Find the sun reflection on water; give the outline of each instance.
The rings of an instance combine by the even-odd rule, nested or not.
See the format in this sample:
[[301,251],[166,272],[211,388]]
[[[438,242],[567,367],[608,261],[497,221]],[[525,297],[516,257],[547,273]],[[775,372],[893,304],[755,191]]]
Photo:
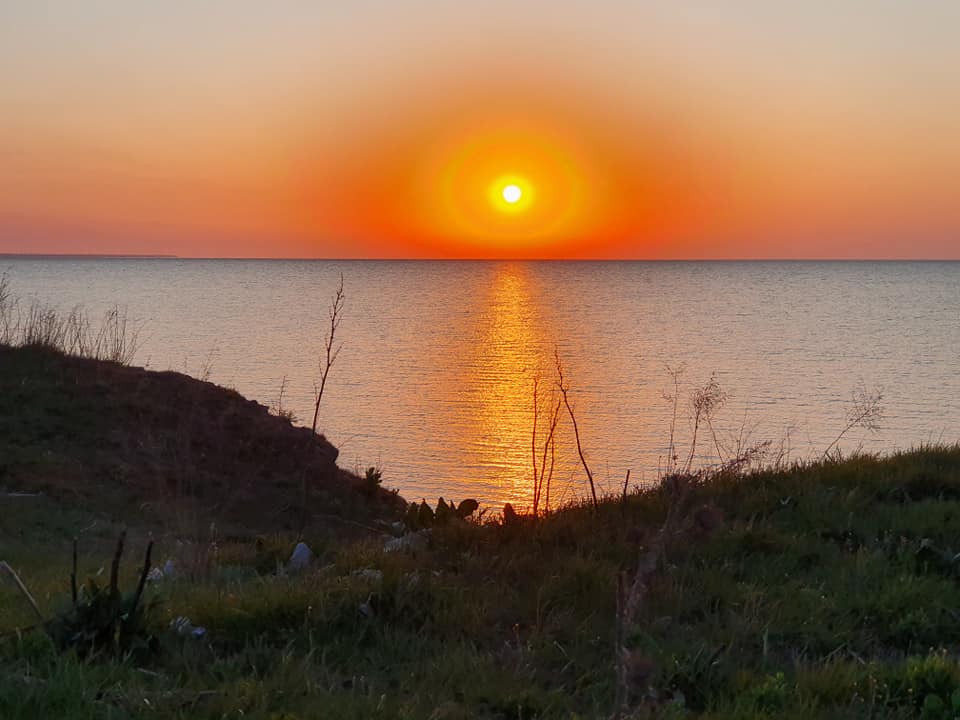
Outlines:
[[469,366],[471,376],[464,378],[474,409],[474,426],[469,429],[470,437],[459,439],[474,446],[479,466],[496,469],[500,491],[515,503],[525,507],[531,503],[532,481],[530,446],[533,415],[532,396],[533,380],[551,351],[556,338],[538,292],[526,266],[515,264],[496,265],[487,296],[480,299],[476,332],[479,340],[474,346],[475,356]]

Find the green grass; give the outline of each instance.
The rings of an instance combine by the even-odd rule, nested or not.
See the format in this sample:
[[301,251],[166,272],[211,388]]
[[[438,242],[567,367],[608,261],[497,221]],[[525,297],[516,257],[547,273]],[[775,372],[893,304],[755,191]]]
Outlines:
[[[614,696],[615,578],[631,568],[664,517],[668,496],[657,490],[603,502],[597,515],[587,506],[572,506],[540,522],[511,527],[454,523],[434,530],[428,549],[418,555],[384,553],[379,538],[336,545],[316,539],[319,561],[307,574],[289,578],[272,571],[296,538],[235,539],[221,547],[218,567],[203,580],[166,582],[151,590],[163,603],[154,623],[163,649],[150,661],[83,661],[58,651],[38,632],[6,637],[0,644],[0,718],[463,718],[609,718]],[[953,718],[960,699],[960,561],[960,448],[929,448],[884,458],[863,457],[735,478],[717,478],[691,491],[690,507],[711,506],[725,519],[713,532],[690,530],[671,546],[627,641],[650,665],[636,688],[635,717],[782,718]],[[0,559],[10,559],[50,615],[67,601],[70,539],[98,518],[78,511],[65,514],[48,498],[1,500]],[[90,574],[108,563],[116,527],[102,518],[81,536],[81,570]],[[6,582],[0,588],[0,633],[31,621],[28,610]],[[180,614],[207,628],[209,641],[183,641],[164,630]],[[131,534],[126,583],[130,583],[146,538]],[[382,584],[351,573],[364,567],[383,571]],[[173,539],[161,538],[155,558],[173,553]]]

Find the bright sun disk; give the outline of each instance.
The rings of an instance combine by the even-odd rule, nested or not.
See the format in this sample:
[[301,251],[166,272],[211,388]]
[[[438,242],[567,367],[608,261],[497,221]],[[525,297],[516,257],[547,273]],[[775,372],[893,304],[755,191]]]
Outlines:
[[509,184],[502,189],[502,196],[505,201],[512,204],[517,202],[521,199],[523,192],[519,186],[515,184]]

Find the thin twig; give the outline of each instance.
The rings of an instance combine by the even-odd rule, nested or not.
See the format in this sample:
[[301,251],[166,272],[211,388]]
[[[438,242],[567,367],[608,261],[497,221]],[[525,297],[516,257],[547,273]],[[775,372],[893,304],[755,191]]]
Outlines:
[[110,583],[110,591],[112,596],[119,594],[118,583],[119,564],[124,548],[124,542],[126,535],[125,530],[120,533],[111,566]]
[[[311,427],[310,443],[314,443],[317,427],[321,403],[329,373],[340,352],[342,346],[335,346],[336,333],[341,323],[345,297],[343,276],[341,272],[339,285],[335,293],[328,313],[329,325],[326,337],[320,383],[315,392],[315,404]],[[309,468],[305,465],[303,471],[302,482],[301,533],[306,527],[309,515],[309,502],[311,487]]]
[[537,514],[541,479],[538,475],[537,456],[537,431],[539,412],[538,392],[540,381],[540,375],[538,371],[533,378],[533,414],[532,425],[531,448],[533,479],[533,514],[535,518]]
[[148,544],[145,555],[144,563],[137,587],[130,606],[129,611],[131,615],[135,612],[141,598],[150,569],[151,556],[154,543],[152,539]]
[[[560,415],[561,401],[558,397],[549,416],[550,421],[548,433],[544,441],[540,463],[539,472],[537,466],[537,439],[536,434],[537,420],[539,413],[538,396],[539,376],[536,376],[534,384],[534,425],[532,447],[534,481],[533,514],[535,518],[538,514],[541,501],[545,489],[548,500],[554,470],[555,448],[555,437]],[[547,465],[548,451],[552,457],[548,472]],[[556,395],[554,390],[551,395]]]
[[325,346],[324,365],[321,373],[320,384],[315,397],[315,409],[311,427],[314,434],[316,433],[319,411],[328,375],[339,354],[342,345],[334,348],[336,332],[341,322],[345,297],[343,276],[341,272],[339,285],[335,293],[329,312],[329,326]]
[[671,419],[668,449],[667,474],[668,475],[673,473],[678,459],[677,455],[676,440],[676,426],[679,408],[679,390],[680,378],[685,369],[683,365],[676,368],[666,365],[667,371],[672,377],[674,387],[672,396],[664,394],[665,399],[672,402],[672,415]]
[[46,622],[37,603],[25,585],[10,565],[5,561],[0,561],[0,569],[8,574],[12,579],[20,591],[26,599],[42,624]]
[[73,608],[76,609],[78,600],[77,579],[77,538],[75,537],[72,544],[72,571],[70,577],[71,595]]
[[556,368],[558,376],[558,386],[573,426],[578,453],[589,482],[594,510],[598,510],[599,506],[593,475],[588,465],[582,448],[577,421],[572,407],[568,398],[568,387],[565,382],[564,378],[562,365],[558,351],[555,347],[555,354]]

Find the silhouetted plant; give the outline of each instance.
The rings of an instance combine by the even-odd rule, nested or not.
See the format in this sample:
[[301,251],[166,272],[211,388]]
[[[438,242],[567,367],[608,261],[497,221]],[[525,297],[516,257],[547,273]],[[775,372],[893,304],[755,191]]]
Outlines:
[[836,437],[825,450],[823,454],[823,459],[827,459],[846,434],[855,427],[860,427],[871,432],[878,431],[884,415],[883,401],[883,389],[878,387],[869,392],[862,381],[852,391],[851,404],[847,417],[847,423]]
[[669,433],[667,460],[665,468],[665,474],[672,474],[676,469],[679,457],[676,445],[676,428],[679,410],[680,396],[680,379],[686,367],[682,365],[675,367],[667,365],[666,369],[671,377],[673,388],[671,393],[663,392],[663,398],[672,404],[672,412]]
[[150,616],[157,606],[157,600],[143,602],[143,594],[150,565],[153,541],[148,544],[140,577],[134,592],[126,595],[121,592],[118,581],[119,565],[124,550],[125,532],[119,538],[112,562],[108,586],[101,586],[92,578],[78,590],[76,582],[76,543],[73,556],[74,565],[71,580],[72,607],[69,611],[46,623],[46,631],[61,650],[74,649],[80,656],[141,654],[156,651],[157,641],[149,629]]
[[421,503],[412,503],[408,505],[404,520],[405,526],[411,530],[427,529],[454,521],[461,521],[466,520],[476,513],[480,505],[475,499],[465,499],[458,504],[448,503],[441,497],[437,501],[436,509],[432,509],[424,499]]
[[[315,387],[314,410],[311,426],[311,442],[316,434],[320,408],[329,373],[338,356],[343,345],[336,345],[336,334],[341,322],[345,299],[343,275],[341,273],[339,284],[330,305],[328,312],[329,322],[325,340],[324,349],[319,361],[320,369],[320,375],[319,384]],[[309,515],[309,499],[311,487],[311,475],[309,467],[304,467],[302,482],[301,517],[301,528],[306,527]]]
[[[559,422],[562,404],[562,399],[557,396],[555,385],[552,390],[549,405],[547,436],[543,439],[541,451],[538,441],[538,423],[541,410],[539,392],[541,377],[538,372],[534,377],[533,390],[533,416],[531,446],[533,477],[533,503],[532,512],[535,517],[539,514],[542,499],[545,512],[549,512],[550,493],[556,458],[556,433]],[[548,454],[550,459],[548,467],[547,462]]]
[[370,496],[374,496],[381,486],[382,482],[382,471],[375,466],[371,466],[366,469],[364,477],[364,491]]
[[328,314],[329,322],[324,348],[324,353],[321,357],[319,385],[315,389],[314,413],[311,427],[312,431],[316,433],[320,407],[328,376],[330,371],[338,356],[343,345],[335,345],[336,333],[341,323],[345,299],[343,275],[341,273],[339,285],[331,302]]
[[128,364],[132,362],[140,345],[141,324],[130,319],[126,308],[115,306],[107,310],[96,328],[84,308],[79,305],[64,313],[35,299],[26,307],[12,293],[8,277],[0,274],[0,345],[43,348],[79,357]]
[[14,307],[15,300],[10,289],[9,279],[7,273],[5,272],[0,275],[0,345],[10,345],[13,343],[14,329],[13,321]]
[[299,420],[294,411],[284,407],[284,397],[288,379],[285,375],[282,380],[276,402],[269,407],[269,411],[276,416],[284,419],[291,423],[295,423]]
[[719,448],[713,428],[713,419],[716,413],[726,401],[727,395],[720,386],[714,373],[704,386],[696,389],[692,393],[690,399],[692,423],[692,435],[689,453],[683,472],[687,473],[691,472],[692,466],[696,451],[699,431],[702,424],[706,423],[714,436],[714,440],[719,452]]
[[581,463],[586,473],[591,493],[594,510],[597,510],[599,506],[593,475],[589,467],[582,448],[578,424],[568,396],[569,386],[566,382],[563,371],[562,363],[560,357],[559,352],[555,347],[555,360],[557,376],[557,385],[570,418],[573,428],[577,449]]

